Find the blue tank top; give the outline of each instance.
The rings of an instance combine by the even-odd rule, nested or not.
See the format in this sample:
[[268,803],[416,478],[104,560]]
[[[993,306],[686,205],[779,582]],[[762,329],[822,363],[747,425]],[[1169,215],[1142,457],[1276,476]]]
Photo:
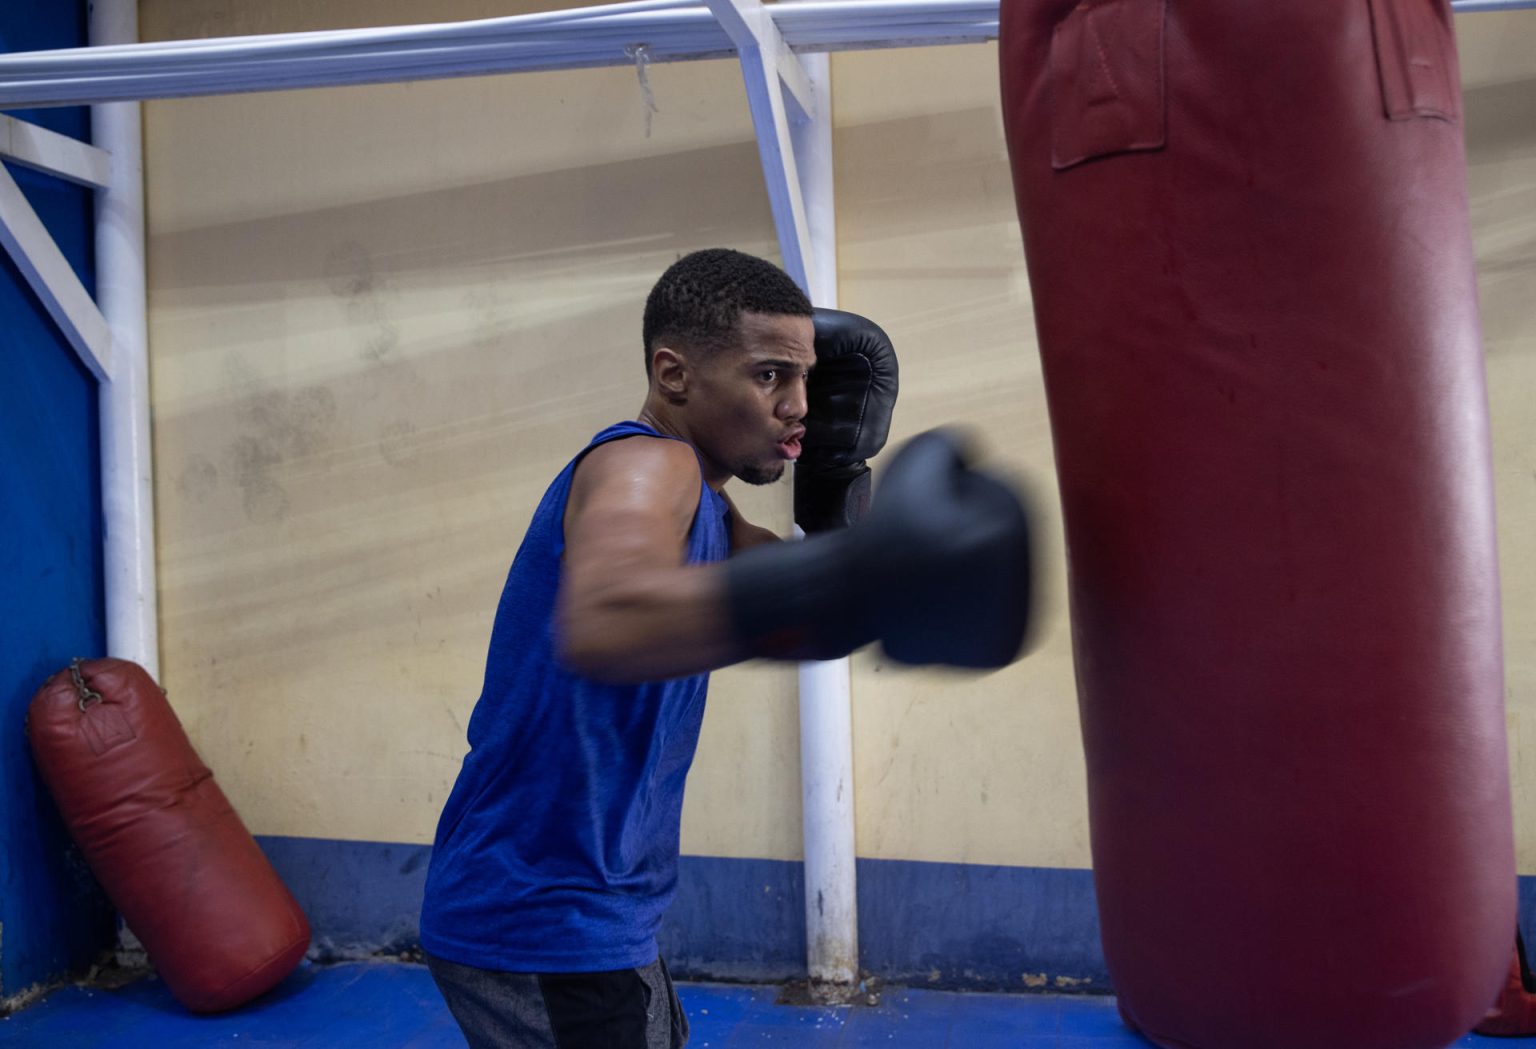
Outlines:
[[[564,545],[563,518],[579,455],[557,477],[544,496],[512,565],[495,616],[483,688],[468,725],[469,752],[441,816],[431,857],[420,928],[423,948],[438,957],[475,967],[516,972],[599,971],[643,966],[657,958],[656,928],[675,891],[682,797],[704,710],[708,674],[639,685],[607,685],[575,675],[559,664],[554,651],[554,606]],[[686,542],[688,563],[720,561],[729,555],[728,505],[700,477],[699,504]],[[599,432],[582,454],[611,439],[660,435],[642,423],[624,422]]]

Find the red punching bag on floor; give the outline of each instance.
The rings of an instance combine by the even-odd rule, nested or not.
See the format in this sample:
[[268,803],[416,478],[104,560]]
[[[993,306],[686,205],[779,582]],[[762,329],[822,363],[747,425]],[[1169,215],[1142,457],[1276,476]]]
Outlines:
[[1002,104],[1031,281],[1059,475],[1103,949],[1124,1017],[1158,1044],[1179,1049],[1424,1049],[1447,1046],[1480,1019],[1500,988],[1515,924],[1515,878],[1504,717],[1489,439],[1466,192],[1459,80],[1448,2],[1432,0],[1002,0]]
[[239,1006],[274,986],[300,962],[311,936],[305,916],[196,754],[161,690],[140,666],[122,659],[83,661],[50,677],[32,700],[26,724],[37,767],[94,874],[141,942],[168,988],[183,1005],[194,1012],[215,1012]]

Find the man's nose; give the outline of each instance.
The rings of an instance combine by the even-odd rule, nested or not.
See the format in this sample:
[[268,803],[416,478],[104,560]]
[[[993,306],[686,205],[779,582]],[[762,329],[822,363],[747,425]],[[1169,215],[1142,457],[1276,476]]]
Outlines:
[[779,402],[778,411],[779,418],[786,421],[797,421],[804,418],[808,410],[806,381],[802,378],[798,378],[788,385],[784,395]]

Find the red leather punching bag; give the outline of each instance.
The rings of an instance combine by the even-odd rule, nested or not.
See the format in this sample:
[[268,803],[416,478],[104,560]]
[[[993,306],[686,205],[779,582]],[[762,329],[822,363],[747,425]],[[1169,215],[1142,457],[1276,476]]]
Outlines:
[[1436,0],[1002,0],[1002,104],[1037,318],[1063,507],[1095,873],[1106,962],[1126,1020],[1161,1045],[1183,1049],[1398,1049],[1446,1046],[1473,1026],[1498,993],[1515,924],[1515,880],[1505,734],[1489,441],[1466,192],[1459,81],[1448,3]]
[[32,751],[42,776],[94,874],[139,939],[172,994],[191,1011],[215,1012],[240,1006],[278,983],[301,961],[311,936],[305,916],[196,754],[160,689],[140,665],[120,659],[83,661],[50,677],[31,702],[27,724]]

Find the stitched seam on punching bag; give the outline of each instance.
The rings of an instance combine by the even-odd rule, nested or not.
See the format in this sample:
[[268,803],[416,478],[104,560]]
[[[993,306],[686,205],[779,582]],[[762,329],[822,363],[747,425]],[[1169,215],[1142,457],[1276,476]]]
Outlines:
[[1051,117],[1051,164],[1055,170],[1066,170],[1091,160],[1123,153],[1159,150],[1166,146],[1166,0],[1084,0],[1052,29],[1046,78]]
[[297,945],[299,933],[304,931],[291,911],[285,914],[292,928],[293,940],[274,951],[239,975],[201,996],[203,1000],[219,1000],[232,989],[261,971],[284,959],[285,955]]
[[[1455,123],[1459,117],[1456,86],[1452,80],[1452,47],[1444,0],[1368,0],[1383,111],[1389,120],[1436,119]],[[1435,11],[1427,11],[1424,5],[1432,5]]]
[[1094,16],[1098,9],[1090,9],[1085,14],[1085,29],[1092,38],[1104,78],[1108,81],[1112,97],[1116,100],[1121,100],[1122,94],[1105,51],[1103,38],[1095,21]]
[[96,704],[81,714],[80,730],[94,756],[101,757],[109,751],[138,737],[117,703],[108,701]]

